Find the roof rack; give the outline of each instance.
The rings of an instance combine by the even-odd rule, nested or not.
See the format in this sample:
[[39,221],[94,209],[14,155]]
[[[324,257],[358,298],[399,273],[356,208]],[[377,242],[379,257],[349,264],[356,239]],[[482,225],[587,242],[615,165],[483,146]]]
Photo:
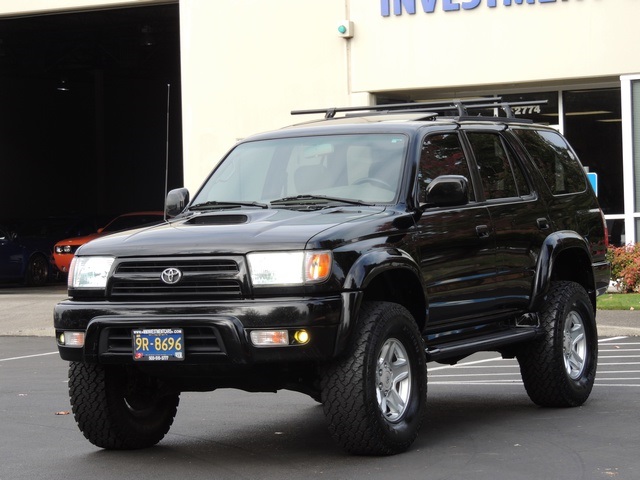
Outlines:
[[511,107],[516,106],[525,106],[546,104],[548,100],[530,101],[503,102],[501,97],[478,97],[480,98],[459,99],[413,103],[404,103],[368,106],[352,107],[332,107],[320,109],[304,110],[297,110],[291,111],[291,115],[314,114],[324,113],[326,119],[334,118],[337,112],[350,112],[354,116],[353,112],[374,112],[375,114],[428,112],[437,115],[437,112],[442,112],[454,110],[459,117],[476,118],[469,115],[468,110],[494,108],[500,108],[505,112],[506,118],[516,118]]

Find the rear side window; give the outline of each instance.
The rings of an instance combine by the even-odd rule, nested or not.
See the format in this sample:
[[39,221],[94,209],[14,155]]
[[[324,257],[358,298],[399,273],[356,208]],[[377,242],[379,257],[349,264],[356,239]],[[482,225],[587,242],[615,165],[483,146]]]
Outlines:
[[542,174],[548,186],[554,195],[558,195],[582,192],[587,188],[585,175],[581,164],[566,141],[559,133],[547,130],[523,129],[515,129],[513,130],[524,146]]
[[520,197],[530,194],[530,190],[522,172],[500,135],[493,133],[469,132],[467,136],[472,147],[482,182],[484,195],[487,200]]

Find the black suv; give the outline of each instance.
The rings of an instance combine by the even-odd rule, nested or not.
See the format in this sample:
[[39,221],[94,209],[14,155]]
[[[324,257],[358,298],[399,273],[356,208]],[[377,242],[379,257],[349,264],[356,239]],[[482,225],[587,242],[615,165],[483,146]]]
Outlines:
[[[468,101],[322,110],[327,118],[244,139],[227,154],[191,201],[185,188],[168,192],[167,223],[96,239],[77,250],[69,277],[69,299],[56,306],[54,320],[60,356],[70,362],[69,389],[75,419],[89,442],[107,449],[145,448],[160,441],[172,425],[181,392],[234,388],[255,392],[289,389],[307,394],[323,404],[331,434],[346,451],[357,454],[392,454],[407,450],[417,436],[427,407],[427,362],[452,364],[478,351],[493,351],[518,360],[527,394],[538,406],[574,407],[586,402],[594,383],[597,361],[596,296],[607,288],[611,272],[606,258],[607,234],[602,212],[574,151],[556,130],[513,118],[511,107],[497,99]],[[466,113],[477,108],[480,117]]]

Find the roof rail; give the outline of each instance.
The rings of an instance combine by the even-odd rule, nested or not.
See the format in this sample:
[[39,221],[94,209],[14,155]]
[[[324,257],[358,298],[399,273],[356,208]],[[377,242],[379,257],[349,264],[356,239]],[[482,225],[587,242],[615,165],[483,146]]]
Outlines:
[[455,99],[443,101],[436,101],[413,103],[404,103],[368,106],[350,107],[332,107],[320,109],[304,110],[297,110],[291,111],[291,115],[314,114],[324,113],[326,119],[334,118],[337,112],[363,112],[361,115],[365,114],[364,112],[374,112],[378,114],[399,113],[408,113],[427,112],[434,113],[455,110],[459,117],[469,117],[468,110],[477,109],[496,108],[500,108],[504,111],[507,118],[516,118],[511,107],[513,106],[536,105],[546,104],[548,100],[532,101],[502,102],[501,97],[477,97],[479,98],[459,99]]

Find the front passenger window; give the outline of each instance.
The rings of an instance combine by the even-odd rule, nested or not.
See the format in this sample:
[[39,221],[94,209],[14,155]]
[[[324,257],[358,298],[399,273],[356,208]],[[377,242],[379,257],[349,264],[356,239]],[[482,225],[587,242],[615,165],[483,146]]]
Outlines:
[[427,136],[423,142],[418,175],[419,190],[420,200],[423,201],[426,196],[426,190],[429,184],[436,178],[443,175],[461,175],[465,177],[469,180],[469,201],[475,201],[475,196],[471,182],[468,165],[459,137],[457,133],[445,133]]

